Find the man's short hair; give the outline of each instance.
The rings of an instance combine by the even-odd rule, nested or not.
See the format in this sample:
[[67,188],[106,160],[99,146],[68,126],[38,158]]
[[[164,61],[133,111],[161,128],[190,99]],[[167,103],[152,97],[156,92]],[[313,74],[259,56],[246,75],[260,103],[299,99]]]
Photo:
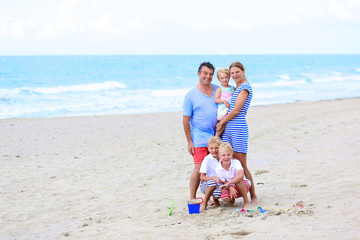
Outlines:
[[212,69],[215,73],[215,69],[213,65],[209,62],[204,62],[200,64],[198,71],[200,73],[202,69],[203,66],[208,67],[206,68]]

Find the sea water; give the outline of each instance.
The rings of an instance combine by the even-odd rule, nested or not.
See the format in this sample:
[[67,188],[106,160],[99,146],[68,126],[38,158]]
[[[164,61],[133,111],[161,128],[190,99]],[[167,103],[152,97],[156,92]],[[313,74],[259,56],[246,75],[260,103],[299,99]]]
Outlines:
[[[144,113],[152,113],[182,110],[183,99],[187,91],[196,86],[199,80],[197,74],[198,67],[201,62],[210,61],[216,68],[227,67],[234,61],[241,61],[246,68],[245,75],[252,85],[254,93],[252,105],[262,105],[280,103],[286,103],[304,100],[323,100],[341,98],[360,97],[360,55],[135,55],[123,56],[112,55],[110,56],[0,56],[0,118],[39,118],[72,116]],[[213,83],[219,85],[215,74],[213,78]],[[230,84],[236,85],[231,79]]]

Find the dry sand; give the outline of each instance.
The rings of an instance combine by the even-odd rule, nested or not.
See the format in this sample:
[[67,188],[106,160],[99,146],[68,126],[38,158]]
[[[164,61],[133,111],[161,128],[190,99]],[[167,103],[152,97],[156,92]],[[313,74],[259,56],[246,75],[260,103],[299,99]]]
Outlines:
[[[242,213],[236,210],[242,208],[242,200],[237,200],[234,208],[221,207],[217,208],[210,207],[200,214],[188,214],[187,203],[189,193],[188,180],[193,166],[191,156],[187,153],[181,112],[152,114],[40,119],[12,119],[0,120],[0,239],[226,239],[358,239],[360,235],[360,178],[358,172],[360,168],[360,98],[327,101],[307,102],[251,107],[248,114],[250,134],[248,164],[253,175],[260,204],[252,207],[255,211],[251,213]],[[175,199],[172,215],[168,216],[171,199]],[[258,206],[270,208],[265,214],[256,210]]]

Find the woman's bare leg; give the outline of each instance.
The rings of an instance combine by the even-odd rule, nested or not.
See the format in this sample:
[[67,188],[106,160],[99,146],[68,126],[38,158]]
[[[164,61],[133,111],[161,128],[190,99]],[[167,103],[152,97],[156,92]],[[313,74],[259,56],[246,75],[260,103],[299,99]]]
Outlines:
[[251,186],[249,191],[250,193],[252,203],[257,204],[258,204],[258,200],[255,191],[255,185],[251,174],[247,166],[247,161],[246,163],[247,155],[248,154],[242,153],[234,152],[234,158],[239,160],[240,161],[242,166],[244,170],[245,177],[251,181]]

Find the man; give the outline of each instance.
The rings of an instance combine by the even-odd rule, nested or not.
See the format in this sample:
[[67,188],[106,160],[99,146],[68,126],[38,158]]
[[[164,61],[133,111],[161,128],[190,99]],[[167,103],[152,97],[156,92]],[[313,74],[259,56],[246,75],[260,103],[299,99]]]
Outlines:
[[207,143],[211,136],[215,135],[215,129],[217,121],[217,105],[214,99],[216,90],[218,86],[211,84],[215,68],[210,62],[204,62],[199,67],[198,72],[199,82],[196,87],[190,90],[185,96],[183,110],[183,125],[188,145],[188,150],[194,159],[194,168],[190,178],[190,199],[195,199],[197,190],[200,182],[200,176],[199,172],[202,161],[208,154]]

